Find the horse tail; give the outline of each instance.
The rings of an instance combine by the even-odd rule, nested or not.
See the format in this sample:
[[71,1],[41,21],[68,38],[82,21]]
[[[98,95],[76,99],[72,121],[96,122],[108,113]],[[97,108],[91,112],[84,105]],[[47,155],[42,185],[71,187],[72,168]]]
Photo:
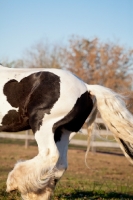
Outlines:
[[133,116],[127,109],[124,101],[124,97],[123,96],[116,93],[110,89],[102,86],[96,85],[90,85],[86,84],[87,88],[91,95],[95,97],[96,99],[97,108],[104,122],[113,134],[116,140],[119,144],[121,148],[125,155],[132,164],[133,162]]

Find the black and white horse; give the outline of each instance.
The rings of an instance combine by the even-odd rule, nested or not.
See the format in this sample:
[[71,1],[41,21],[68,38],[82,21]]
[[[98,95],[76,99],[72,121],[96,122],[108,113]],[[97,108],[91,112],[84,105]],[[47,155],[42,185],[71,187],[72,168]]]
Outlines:
[[12,171],[9,173],[7,181],[7,192],[18,189],[21,193],[23,200],[50,200],[56,184],[67,168],[67,152],[69,141],[73,136],[82,126],[87,118],[89,117],[89,122],[90,128],[96,117],[97,109],[99,111],[104,121],[111,131],[113,132],[116,139],[119,143],[125,155],[133,164],[133,117],[126,108],[121,96],[109,89],[98,85],[88,85],[68,71],[56,69],[12,69],[0,66],[0,119],[1,123],[0,127],[0,131],[14,132],[31,129],[35,135],[35,138],[38,145],[38,155],[30,160],[17,163]]

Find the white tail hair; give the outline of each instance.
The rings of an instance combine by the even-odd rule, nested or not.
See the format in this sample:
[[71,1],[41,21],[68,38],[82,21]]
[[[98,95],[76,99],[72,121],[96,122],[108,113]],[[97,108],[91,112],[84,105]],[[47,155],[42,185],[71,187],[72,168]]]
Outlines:
[[116,93],[110,89],[99,85],[90,85],[86,84],[87,88],[91,95],[93,95],[96,99],[97,108],[99,111],[103,120],[108,127],[114,135],[114,136],[116,140],[120,145],[121,148],[125,155],[132,164],[133,162],[133,116],[127,109],[125,103],[123,99],[123,96]]

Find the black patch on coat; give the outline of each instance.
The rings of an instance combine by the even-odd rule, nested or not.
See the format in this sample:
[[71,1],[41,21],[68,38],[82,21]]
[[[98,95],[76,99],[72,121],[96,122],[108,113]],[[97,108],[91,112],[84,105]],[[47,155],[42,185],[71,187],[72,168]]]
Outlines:
[[62,133],[62,129],[65,129],[70,131],[75,132],[79,131],[83,125],[85,121],[91,112],[93,107],[93,102],[90,96],[90,93],[88,92],[84,92],[86,93],[82,94],[80,98],[78,98],[72,110],[62,119],[57,122],[53,125],[54,138],[55,142],[60,141]]
[[25,117],[21,119],[21,116],[18,114],[20,113],[15,110],[11,110],[3,117],[2,122],[2,126],[0,126],[0,132],[4,131],[11,132],[21,131],[25,130],[30,129],[28,118],[29,117]]
[[133,148],[130,144],[130,143],[123,140],[119,138],[121,143],[122,143],[123,147],[124,147],[125,151],[129,156],[129,157],[133,159]]
[[7,101],[11,104],[11,106],[18,108],[18,112],[14,110],[10,110],[3,118],[2,122],[2,126],[0,127],[0,131],[7,131],[11,132],[23,130],[30,128],[32,129],[34,133],[38,130],[40,129],[40,125],[42,124],[42,120],[45,114],[45,113],[50,114],[50,110],[51,110],[53,106],[60,96],[60,77],[50,72],[38,72],[33,74],[32,74],[24,78],[19,82],[15,80],[11,80],[9,81],[4,85],[3,92],[7,97]]

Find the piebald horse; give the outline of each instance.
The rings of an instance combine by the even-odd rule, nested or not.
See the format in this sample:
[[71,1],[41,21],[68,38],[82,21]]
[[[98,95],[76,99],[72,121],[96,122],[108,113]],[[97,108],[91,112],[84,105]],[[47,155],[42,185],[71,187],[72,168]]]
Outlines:
[[16,69],[0,66],[0,131],[15,132],[30,129],[33,131],[38,147],[38,155],[32,159],[17,163],[9,174],[7,180],[7,192],[18,189],[21,192],[22,200],[47,200],[51,199],[57,182],[58,182],[67,168],[67,152],[70,139],[74,136],[75,132],[78,132],[88,117],[89,121],[89,125],[91,128],[96,116],[97,110],[100,112],[101,116],[105,123],[112,132],[128,160],[133,164],[133,117],[127,109],[121,96],[108,88],[103,87],[99,85],[88,85],[70,72],[59,69],[24,69]]

